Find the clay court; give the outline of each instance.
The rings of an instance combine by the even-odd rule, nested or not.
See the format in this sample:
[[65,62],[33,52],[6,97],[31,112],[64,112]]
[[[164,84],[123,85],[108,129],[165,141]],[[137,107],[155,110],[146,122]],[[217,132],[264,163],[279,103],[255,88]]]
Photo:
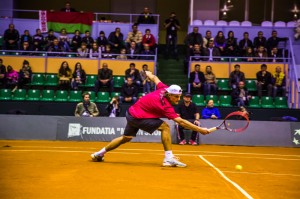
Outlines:
[[[161,167],[164,152],[161,144],[145,143],[129,143],[106,155],[105,162],[92,162],[89,155],[107,143],[86,142],[36,141],[10,141],[2,140],[0,154],[0,169],[1,174],[0,183],[0,198],[114,198],[229,198],[273,198],[299,198],[300,191],[299,187],[300,181],[300,153],[298,148],[256,147],[226,146],[205,145],[197,146],[186,146],[173,145],[174,152],[184,163],[188,164],[188,168],[169,168]],[[234,169],[237,164],[242,165],[243,169],[239,171]]]

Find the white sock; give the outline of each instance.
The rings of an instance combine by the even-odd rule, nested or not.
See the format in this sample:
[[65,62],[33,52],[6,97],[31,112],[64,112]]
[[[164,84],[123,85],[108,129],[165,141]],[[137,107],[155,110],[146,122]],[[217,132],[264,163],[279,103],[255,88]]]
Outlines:
[[99,151],[94,153],[96,156],[105,156],[103,155],[107,152],[106,151],[105,147],[103,148]]
[[165,157],[167,158],[171,158],[175,156],[173,154],[172,151],[165,151]]

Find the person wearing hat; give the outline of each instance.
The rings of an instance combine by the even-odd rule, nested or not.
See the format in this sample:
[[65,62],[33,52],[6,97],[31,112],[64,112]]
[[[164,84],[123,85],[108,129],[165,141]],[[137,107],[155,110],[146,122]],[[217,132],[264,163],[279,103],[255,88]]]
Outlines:
[[126,114],[127,123],[123,135],[113,140],[106,146],[99,151],[91,154],[92,160],[99,162],[103,161],[105,153],[106,153],[117,148],[121,145],[131,141],[137,134],[140,129],[151,134],[156,130],[161,131],[161,135],[162,143],[164,147],[165,155],[162,166],[166,167],[186,167],[186,164],[181,162],[173,155],[172,150],[171,138],[169,125],[164,121],[159,118],[167,118],[174,121],[184,128],[189,129],[206,135],[211,132],[206,128],[202,128],[182,118],[176,114],[173,106],[179,103],[182,92],[182,89],[177,85],[168,86],[162,83],[157,76],[153,75],[151,71],[145,71],[150,80],[154,82],[157,88],[158,89],[144,96],[129,108]]
[[[183,98],[183,102],[179,104],[178,109],[177,107],[177,112],[179,116],[198,126],[200,125],[200,120],[199,122],[200,116],[199,111],[196,105],[196,104],[191,101],[192,95],[189,93],[185,93],[184,97]],[[182,126],[178,126],[177,129],[179,136],[180,141],[179,144],[181,145],[185,145],[186,143],[185,135],[184,133],[184,129]],[[197,145],[196,139],[197,137],[197,132],[195,131],[193,131],[191,135],[191,137],[189,141],[189,144],[193,145]]]

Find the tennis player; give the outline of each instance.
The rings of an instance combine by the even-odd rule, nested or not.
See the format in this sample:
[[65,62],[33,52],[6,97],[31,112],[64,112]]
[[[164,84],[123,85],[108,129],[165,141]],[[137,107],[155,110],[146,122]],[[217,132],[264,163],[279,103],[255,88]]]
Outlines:
[[164,148],[165,153],[165,157],[162,165],[166,167],[186,167],[186,164],[181,162],[173,155],[172,150],[171,138],[169,125],[159,118],[166,118],[171,119],[186,129],[189,129],[193,131],[196,131],[202,134],[206,134],[210,133],[208,129],[197,126],[182,118],[177,115],[172,105],[178,104],[182,93],[180,86],[176,85],[172,85],[169,87],[162,83],[157,76],[153,75],[150,71],[146,71],[146,74],[149,78],[152,81],[156,84],[157,90],[150,93],[140,99],[133,105],[129,109],[126,114],[127,124],[124,131],[123,135],[113,140],[106,146],[99,151],[91,154],[92,160],[100,162],[104,160],[104,154],[110,151],[115,149],[121,145],[130,141],[134,137],[135,137],[139,129],[141,129],[151,134],[156,130],[161,131],[161,137]]

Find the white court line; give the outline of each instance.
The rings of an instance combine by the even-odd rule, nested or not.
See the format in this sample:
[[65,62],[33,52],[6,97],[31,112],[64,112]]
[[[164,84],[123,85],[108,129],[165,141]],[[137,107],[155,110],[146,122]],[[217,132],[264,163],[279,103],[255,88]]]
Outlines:
[[225,173],[237,173],[241,174],[240,173],[244,174],[257,175],[266,175],[281,176],[289,176],[296,177],[300,177],[300,175],[289,174],[285,174],[269,173],[259,173],[249,172],[245,172],[237,171],[239,172],[229,171],[222,171]]
[[243,195],[249,199],[253,199],[253,197],[251,196],[243,189],[236,183],[234,182],[224,175],[224,173],[223,173],[211,163],[207,160],[201,155],[197,156],[201,159],[214,169],[227,181],[230,183],[240,191]]
[[217,157],[232,158],[237,158],[252,159],[256,159],[271,160],[280,160],[295,161],[300,161],[300,159],[296,159],[288,158],[290,159],[284,158],[275,158],[259,157],[252,157],[254,156],[249,157],[237,156],[231,156],[215,155],[202,155],[204,156]]

